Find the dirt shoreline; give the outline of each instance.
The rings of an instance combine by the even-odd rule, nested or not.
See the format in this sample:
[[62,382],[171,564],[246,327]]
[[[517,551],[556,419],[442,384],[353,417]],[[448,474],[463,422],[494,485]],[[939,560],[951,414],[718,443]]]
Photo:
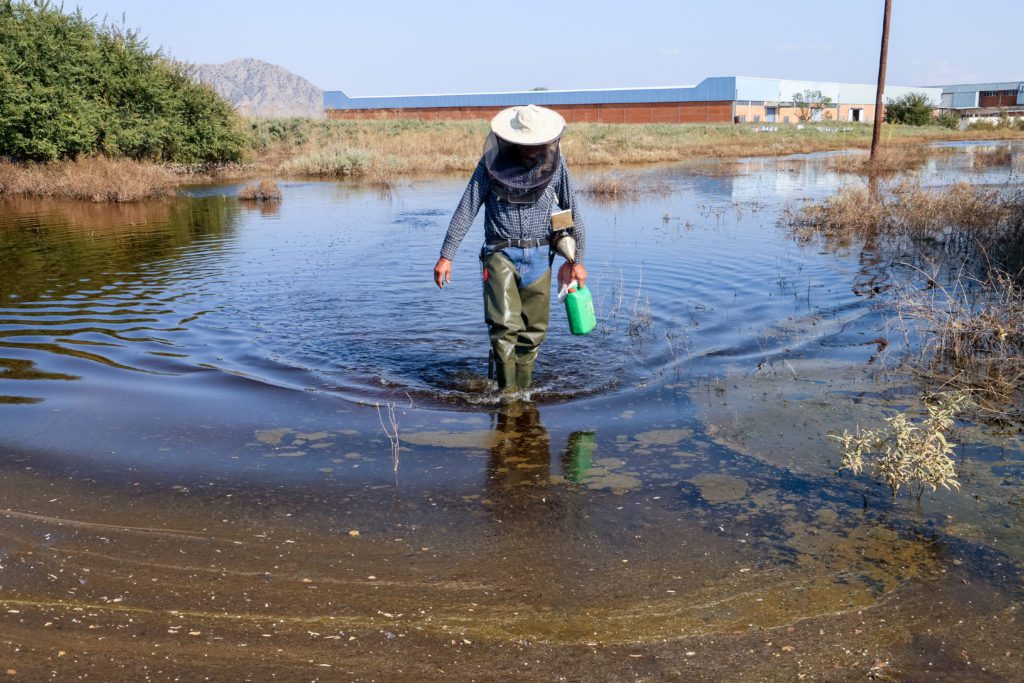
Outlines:
[[871,522],[847,524],[840,516],[820,513],[809,523],[791,521],[795,557],[776,558],[746,539],[742,520],[724,534],[717,518],[687,520],[695,511],[656,503],[650,491],[619,495],[589,491],[582,496],[560,487],[517,487],[508,500],[450,500],[433,495],[408,499],[383,518],[369,511],[378,491],[351,492],[364,503],[323,500],[323,509],[301,511],[284,497],[269,511],[242,490],[198,492],[168,485],[100,483],[11,467],[2,471],[5,492],[1,501],[0,668],[23,680],[90,678],[112,680],[223,677],[232,679],[545,681],[636,680],[780,681],[797,680],[932,680],[942,674],[1010,681],[1021,666],[1022,635],[1014,620],[1021,589],[996,572],[983,572],[965,548],[936,549]]
[[[321,122],[306,121],[293,128],[263,130],[274,122],[254,122],[249,160],[241,164],[190,166],[118,159],[89,158],[40,164],[0,163],[0,198],[18,196],[52,197],[98,202],[132,202],[173,196],[182,185],[263,177],[296,178],[347,178],[388,188],[397,178],[472,171],[478,161],[486,124],[478,122],[389,122],[385,121]],[[870,144],[870,127],[862,125],[757,126],[753,125],[635,125],[575,124],[566,131],[561,148],[572,167],[623,167],[691,160],[774,156],[831,151],[867,149]],[[888,126],[884,130],[884,144],[890,148],[905,149],[937,142],[1022,140],[1024,131],[956,131],[935,127]]]

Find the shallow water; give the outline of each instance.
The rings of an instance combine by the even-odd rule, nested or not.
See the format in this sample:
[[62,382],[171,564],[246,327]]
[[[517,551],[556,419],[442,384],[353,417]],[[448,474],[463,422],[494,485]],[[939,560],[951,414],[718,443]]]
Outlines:
[[[0,445],[7,515],[0,540],[8,634],[31,641],[44,628],[25,615],[63,622],[83,649],[91,642],[68,610],[93,609],[102,629],[131,614],[204,623],[187,648],[173,628],[159,629],[176,658],[170,670],[187,671],[192,645],[226,665],[304,670],[304,656],[236,660],[220,637],[268,648],[264,621],[291,625],[290,648],[311,632],[388,633],[356,669],[399,677],[400,637],[450,659],[449,645],[487,644],[479,656],[506,667],[503,675],[526,675],[515,649],[537,642],[555,662],[574,648],[595,649],[589,665],[552,664],[554,670],[668,678],[701,672],[709,679],[861,678],[871,670],[899,680],[928,679],[928,671],[1010,677],[1020,663],[1021,562],[1024,558],[1021,437],[963,424],[963,491],[894,501],[866,479],[834,474],[839,456],[827,433],[879,422],[887,409],[915,408],[912,388],[896,367],[901,341],[886,324],[892,272],[879,267],[883,256],[856,248],[835,251],[795,242],[779,222],[782,208],[862,180],[828,171],[827,154],[715,164],[676,165],[635,172],[663,189],[617,204],[584,197],[587,259],[600,327],[590,337],[573,338],[556,303],[530,395],[500,401],[488,380],[478,261],[479,223],[459,252],[450,289],[437,291],[430,274],[449,217],[465,178],[401,182],[390,193],[345,184],[284,182],[281,205],[255,208],[234,201],[235,186],[197,187],[174,201],[124,207],[10,200],[0,204]],[[972,180],[1006,183],[1013,167],[973,168],[980,146],[935,152],[916,177],[927,186]],[[770,665],[747,670],[739,655],[757,644]],[[399,448],[386,436],[389,406],[398,426]],[[22,669],[48,670],[38,655],[24,655]],[[219,587],[193,578],[213,566]],[[660,656],[675,662],[667,668],[647,666]],[[109,644],[111,663],[124,655]]]

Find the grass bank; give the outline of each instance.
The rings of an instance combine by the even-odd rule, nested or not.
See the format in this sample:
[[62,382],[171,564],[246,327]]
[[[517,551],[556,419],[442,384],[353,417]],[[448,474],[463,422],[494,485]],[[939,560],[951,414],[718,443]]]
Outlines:
[[[251,120],[249,133],[253,160],[261,169],[286,174],[331,177],[360,177],[383,182],[397,175],[471,170],[477,164],[489,125],[484,121],[316,121],[300,119]],[[643,164],[701,158],[771,156],[870,147],[871,127],[864,124],[781,125],[777,126],[718,124],[604,124],[585,123],[569,125],[562,142],[562,150],[571,166]],[[1024,139],[1024,131],[996,129],[960,132],[937,126],[887,126],[882,130],[885,145],[906,146],[938,141],[977,139]]]
[[20,164],[0,161],[0,196],[27,196],[82,200],[97,202],[127,202],[166,197],[174,194],[180,179],[168,166],[157,163],[95,157],[76,160]]
[[[94,157],[46,163],[0,162],[0,195],[47,196],[87,200],[122,202],[169,196],[179,183],[256,176],[352,178],[386,187],[402,175],[472,171],[479,159],[489,124],[483,121],[326,121],[293,118],[252,120],[246,123],[247,157],[243,163],[184,165]],[[567,130],[561,146],[570,165],[611,167],[699,159],[783,155],[847,149],[865,149],[870,145],[871,127],[863,124],[784,125],[773,126],[718,124],[572,124]],[[939,127],[886,126],[883,130],[885,171],[894,172],[921,164],[926,156],[921,144],[951,140],[1024,139],[1024,131],[994,128],[961,132]],[[870,170],[862,155],[836,161],[842,171],[858,173]],[[607,194],[607,188],[598,188],[595,194]]]

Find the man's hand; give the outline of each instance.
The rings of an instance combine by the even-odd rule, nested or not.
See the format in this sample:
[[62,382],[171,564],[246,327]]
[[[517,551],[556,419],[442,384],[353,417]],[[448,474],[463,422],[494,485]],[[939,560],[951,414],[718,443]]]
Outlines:
[[558,274],[558,281],[560,286],[568,285],[571,281],[576,280],[581,288],[583,287],[588,276],[586,269],[582,264],[572,264],[567,261],[560,266]]
[[441,288],[450,283],[452,262],[448,258],[440,257],[437,262],[434,269],[434,280],[438,287]]

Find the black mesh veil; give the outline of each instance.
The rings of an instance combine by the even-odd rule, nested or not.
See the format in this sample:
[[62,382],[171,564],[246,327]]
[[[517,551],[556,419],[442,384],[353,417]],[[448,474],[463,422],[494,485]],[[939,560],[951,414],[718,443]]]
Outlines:
[[559,139],[540,145],[522,145],[509,142],[492,133],[487,136],[484,147],[484,155],[485,166],[495,190],[503,200],[514,203],[533,203],[543,194],[559,166]]

